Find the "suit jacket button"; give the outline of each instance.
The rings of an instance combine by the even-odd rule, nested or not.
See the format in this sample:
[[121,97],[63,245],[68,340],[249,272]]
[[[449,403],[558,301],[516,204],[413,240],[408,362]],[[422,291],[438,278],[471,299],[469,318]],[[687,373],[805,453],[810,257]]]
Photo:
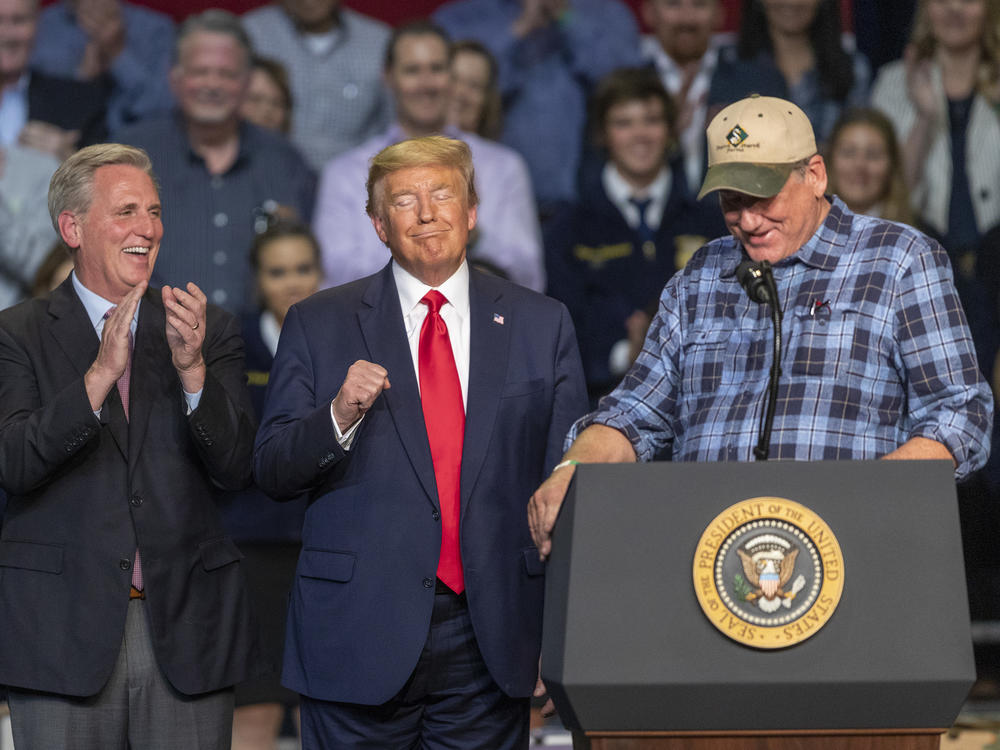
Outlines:
[[436,510],[432,512],[432,517],[434,521],[438,521],[440,518],[440,513]]
[[132,565],[132,563],[129,559],[125,558],[121,558],[119,561],[119,566],[121,570],[126,571],[130,569]]
[[424,587],[429,589],[433,587],[434,583],[432,579],[430,578],[425,577],[422,582]]
[[143,504],[144,500],[143,496],[139,493],[135,493],[130,499],[130,504],[135,507],[139,507]]

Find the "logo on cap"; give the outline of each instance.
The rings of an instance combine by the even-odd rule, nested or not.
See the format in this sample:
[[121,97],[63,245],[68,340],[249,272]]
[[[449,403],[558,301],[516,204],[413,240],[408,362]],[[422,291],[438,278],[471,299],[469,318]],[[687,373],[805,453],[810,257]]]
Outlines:
[[747,132],[738,124],[732,128],[726,136],[726,139],[731,146],[735,147],[739,145],[749,137]]

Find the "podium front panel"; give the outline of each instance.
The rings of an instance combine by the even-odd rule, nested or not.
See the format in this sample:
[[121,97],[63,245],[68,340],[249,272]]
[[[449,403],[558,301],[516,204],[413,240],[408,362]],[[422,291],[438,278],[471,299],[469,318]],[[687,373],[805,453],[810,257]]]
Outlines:
[[[975,678],[956,497],[951,464],[939,461],[865,461],[861,462],[673,463],[580,465],[555,530],[547,574],[542,674],[565,722],[586,731],[665,731],[949,727]],[[725,637],[701,611],[691,581],[697,541],[716,516],[730,506],[761,495],[785,498],[808,507],[828,524],[840,543],[844,568],[844,593],[830,620],[810,638],[784,649],[759,650]]]

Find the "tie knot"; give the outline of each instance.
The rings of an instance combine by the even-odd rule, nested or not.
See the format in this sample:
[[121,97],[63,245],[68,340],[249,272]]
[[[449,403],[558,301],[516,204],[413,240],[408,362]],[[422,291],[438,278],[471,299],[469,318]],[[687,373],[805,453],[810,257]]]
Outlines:
[[436,314],[444,304],[448,302],[447,298],[443,294],[436,290],[429,290],[421,300],[422,303],[428,305],[430,314]]
[[652,198],[639,198],[633,196],[628,199],[631,204],[635,206],[638,210],[641,218],[644,217],[645,211],[652,202]]

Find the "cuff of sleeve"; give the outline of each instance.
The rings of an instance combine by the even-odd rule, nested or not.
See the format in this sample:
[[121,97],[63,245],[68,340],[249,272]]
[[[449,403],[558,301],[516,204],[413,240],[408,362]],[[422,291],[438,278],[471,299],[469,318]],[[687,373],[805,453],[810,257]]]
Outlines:
[[197,409],[204,389],[203,388],[192,394],[184,391],[184,395],[187,406],[186,415],[189,415]]
[[331,400],[330,405],[330,415],[336,439],[339,445],[346,451],[350,449],[357,431],[358,427],[364,419],[364,415],[348,428],[346,432],[341,432],[333,411],[333,403]]

